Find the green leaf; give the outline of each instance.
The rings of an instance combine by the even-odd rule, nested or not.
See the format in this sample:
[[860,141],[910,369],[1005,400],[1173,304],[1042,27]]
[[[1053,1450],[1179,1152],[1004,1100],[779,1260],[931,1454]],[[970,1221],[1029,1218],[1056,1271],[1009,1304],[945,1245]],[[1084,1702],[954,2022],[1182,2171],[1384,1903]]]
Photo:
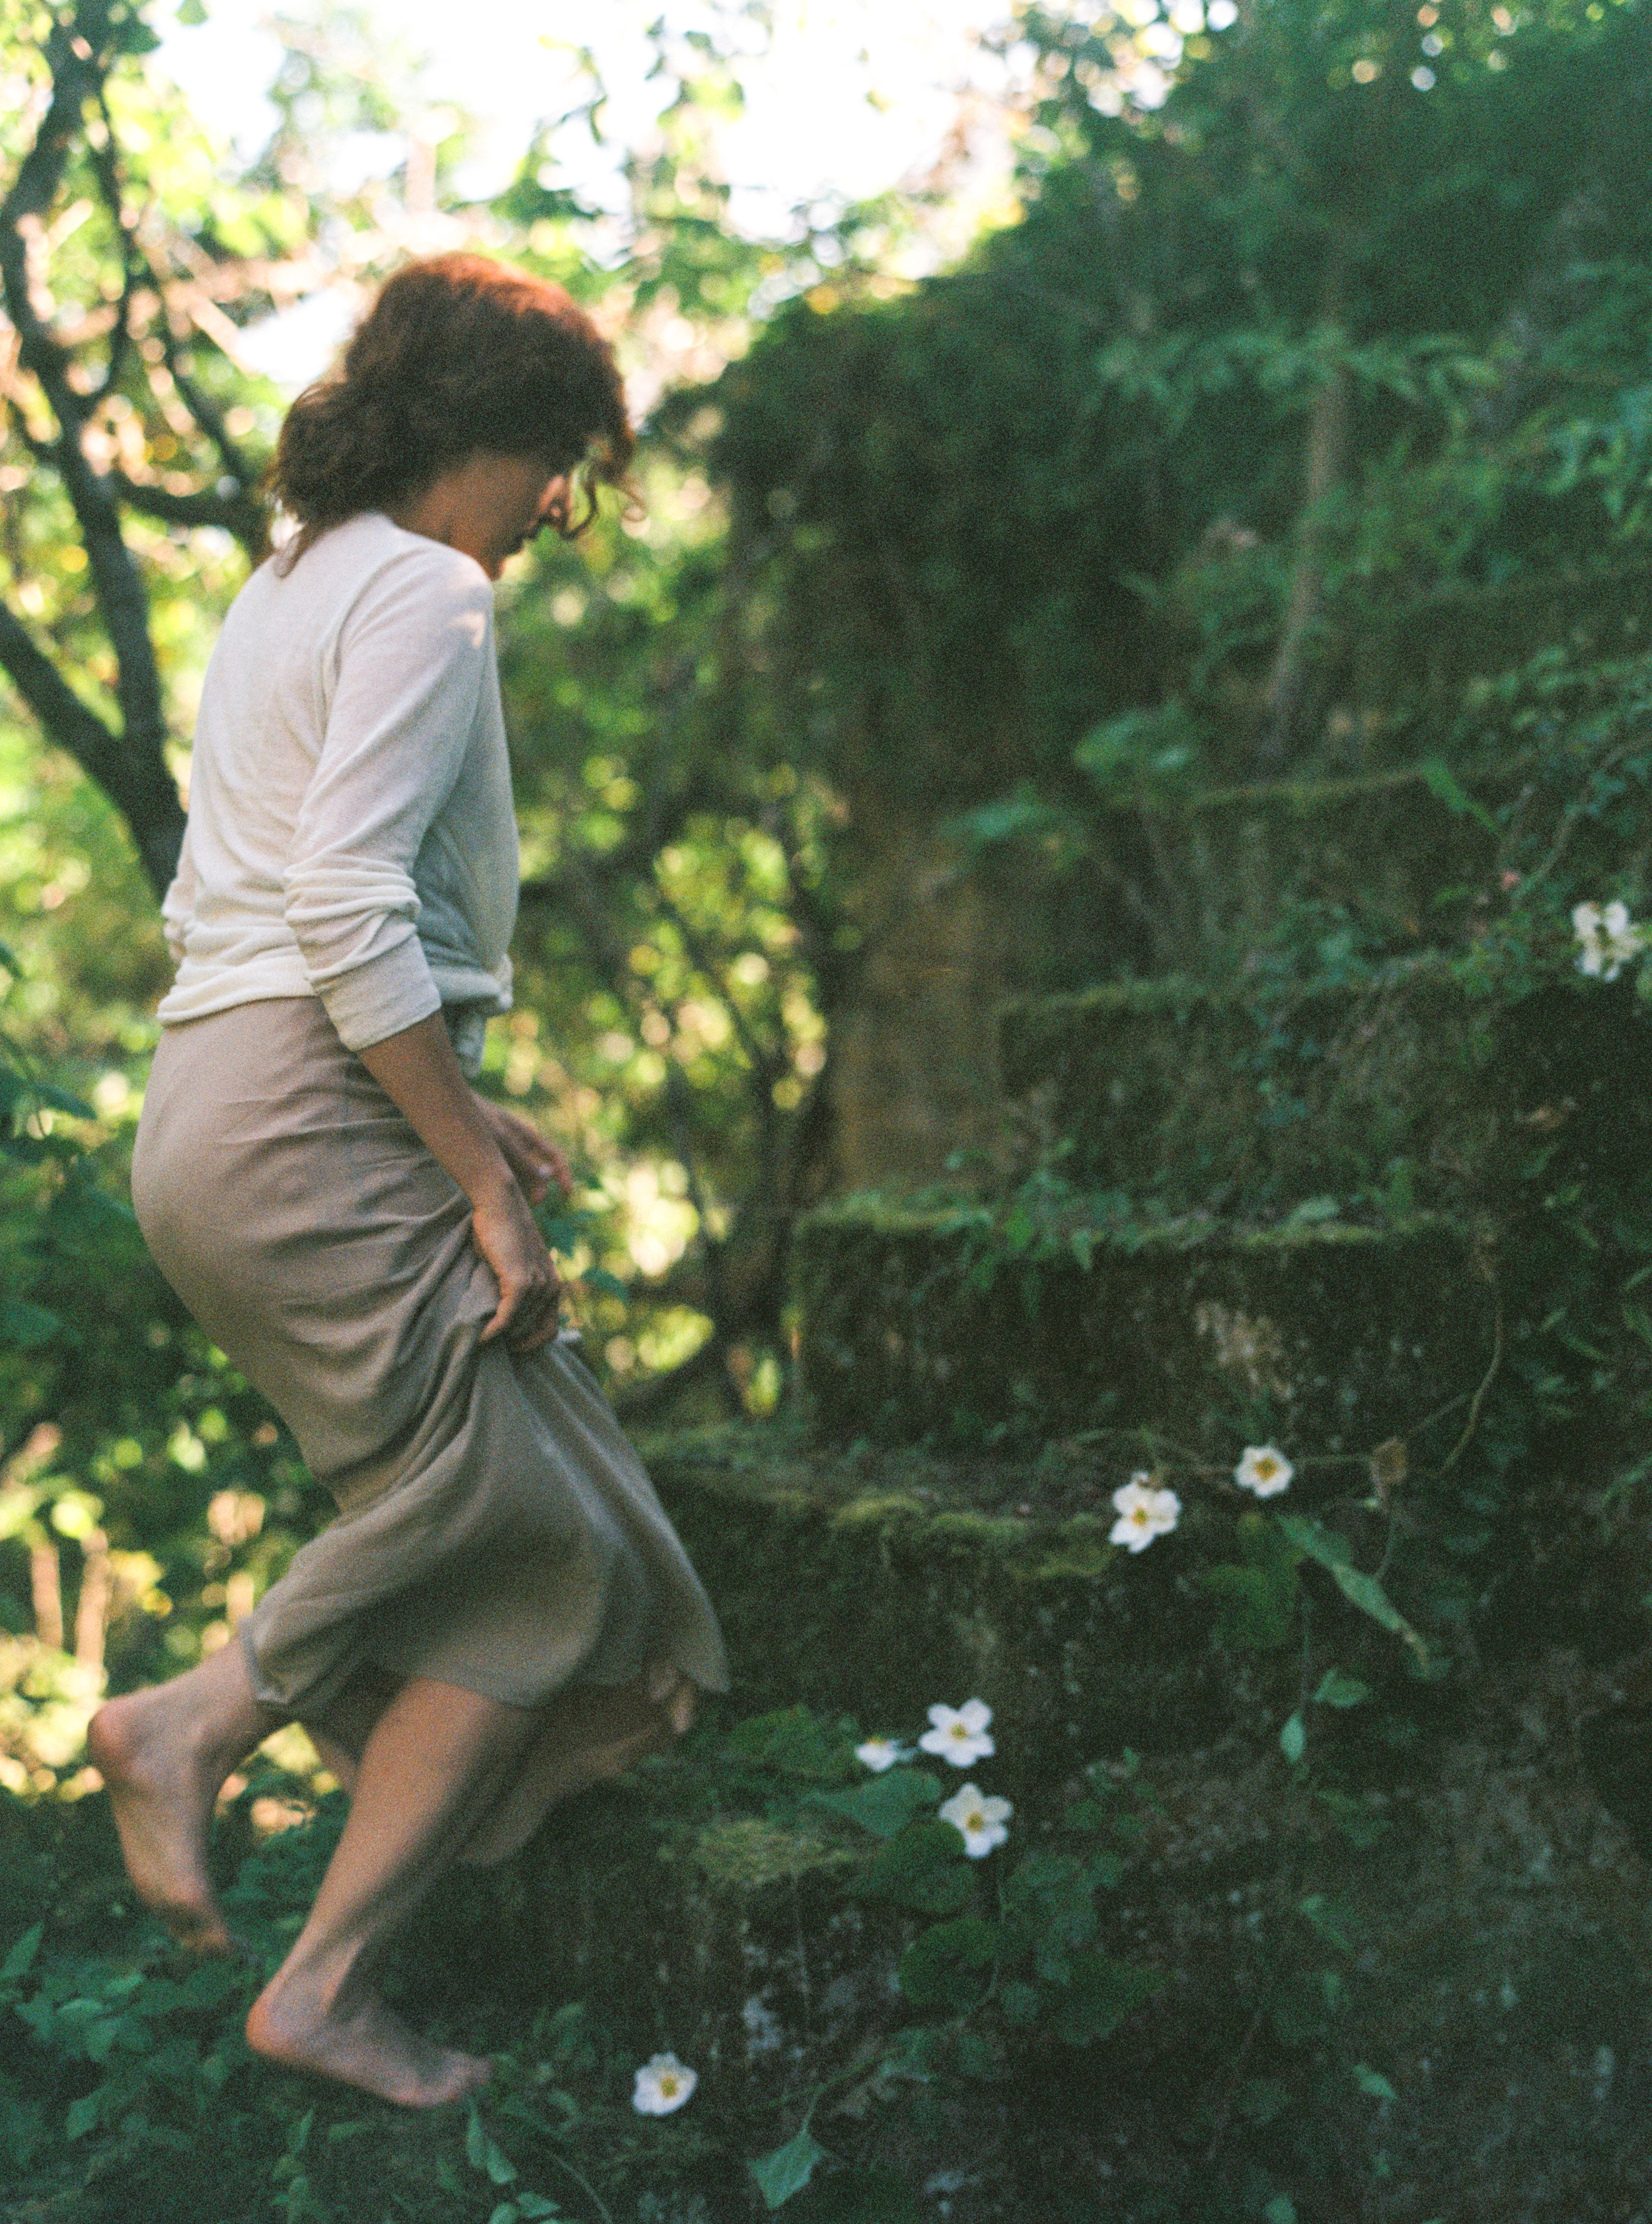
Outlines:
[[1288,1761],[1294,1766],[1301,1760],[1306,1745],[1306,1731],[1301,1714],[1299,1709],[1289,1716],[1279,1733],[1279,1744]]
[[39,1083],[35,1085],[32,1093],[42,1105],[85,1120],[94,1120],[97,1116],[94,1109],[82,1098],[49,1084]]
[[514,2204],[519,2217],[532,2220],[555,2219],[565,2214],[555,2202],[532,2191],[521,2191],[515,2197]]
[[1372,2098],[1391,2102],[1397,2101],[1398,2096],[1391,2083],[1380,2073],[1364,2062],[1355,2064],[1351,2073],[1354,2083],[1360,2093]]
[[1244,1649],[1274,1650],[1290,1643],[1294,1636],[1299,1585],[1297,1570],[1301,1557],[1273,1520],[1250,1510],[1241,1516],[1237,1528],[1241,1564],[1223,1564],[1200,1572],[1199,1584],[1218,1603],[1217,1636],[1222,1642]]
[[516,2224],[521,2213],[516,2202],[508,2202],[498,2205],[489,2218],[488,2224]]
[[1067,2044],[1081,2044],[1109,2037],[1130,2015],[1163,1990],[1167,1980],[1156,1970],[1113,1960],[1098,1949],[1085,1949],[1071,1956],[1069,1982],[1052,2003],[1050,2027],[1054,2036]]
[[897,1966],[902,1990],[912,2005],[963,2010],[974,2006],[985,1992],[985,1975],[997,1956],[1003,1934],[1001,1925],[975,1916],[963,1916],[932,1926],[906,1948]]
[[22,1350],[36,1349],[51,1340],[63,1326],[61,1317],[46,1308],[22,1299],[0,1299],[0,1343],[9,1343]]
[[1327,1570],[1350,1602],[1409,1646],[1421,1665],[1427,1667],[1428,1657],[1425,1642],[1393,1605],[1377,1579],[1354,1568],[1346,1541],[1311,1517],[1276,1516],[1282,1530],[1294,1545]]
[[202,0],[182,0],[176,18],[178,24],[187,27],[196,27],[203,24],[209,19]]
[[1282,2193],[1271,2197],[1263,2211],[1265,2224],[1297,2224],[1297,2212],[1289,2196]]
[[761,2158],[752,2160],[748,2165],[769,2212],[777,2209],[808,2183],[819,2163],[828,2157],[829,2151],[821,2145],[805,2126],[793,2139]]
[[26,1974],[33,1962],[43,1937],[44,1924],[35,1924],[15,1941],[0,1966],[0,1984],[14,1983]]
[[1340,1670],[1333,1667],[1327,1670],[1313,1696],[1313,1702],[1340,1709],[1351,1709],[1363,1703],[1372,1696],[1371,1687],[1359,1678],[1344,1674]]
[[100,2113],[100,2091],[95,2090],[74,2101],[68,2109],[65,2123],[65,2135],[72,2142],[98,2127]]
[[1086,1944],[1095,1930],[1096,1918],[1092,1876],[1086,1865],[1074,1856],[1040,1848],[1024,1855],[1004,1884],[1004,1907],[1030,1934],[1036,1950],[1060,1953]]
[[1298,1903],[1300,1911],[1320,1937],[1340,1950],[1351,1954],[1355,1949],[1352,1936],[1353,1920],[1351,1911],[1343,1905],[1320,1893],[1310,1893]]
[[815,1792],[807,1795],[807,1803],[848,1819],[878,1836],[892,1839],[924,1808],[937,1804],[943,1789],[939,1779],[926,1772],[898,1766],[843,1792]]
[[1489,810],[1464,789],[1446,764],[1440,759],[1430,759],[1421,761],[1416,769],[1429,790],[1456,815],[1471,817],[1495,836],[1502,832],[1497,822]]
[[964,1906],[972,1888],[968,1861],[960,1849],[958,1832],[950,1825],[934,1819],[911,1823],[888,1842],[860,1873],[853,1886],[856,1895],[888,1899],[896,1905],[933,1915],[951,1915]]
[[1364,1800],[1335,1788],[1320,1788],[1315,1796],[1331,1815],[1339,1829],[1350,1843],[1360,1850],[1369,1850],[1384,1835],[1388,1828],[1386,1818],[1366,1804]]
[[485,2174],[494,2184],[502,2186],[512,2183],[519,2175],[516,2169],[503,2154],[487,2132],[477,2109],[473,2105],[468,2117],[465,2141],[466,2158],[474,2169]]
[[729,1732],[729,1743],[744,1757],[793,1776],[837,1782],[849,1773],[851,1763],[844,1741],[831,1734],[808,1708],[801,1704],[745,1719]]

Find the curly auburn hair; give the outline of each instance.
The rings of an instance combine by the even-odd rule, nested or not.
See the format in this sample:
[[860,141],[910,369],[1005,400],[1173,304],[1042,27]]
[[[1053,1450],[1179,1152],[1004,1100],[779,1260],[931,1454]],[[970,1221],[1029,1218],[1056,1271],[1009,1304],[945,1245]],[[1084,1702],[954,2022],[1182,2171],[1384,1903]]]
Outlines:
[[587,500],[584,515],[574,520],[571,502],[550,521],[567,538],[583,530],[596,512],[594,481],[623,487],[635,444],[611,347],[562,288],[473,253],[453,252],[408,263],[386,281],[335,370],[302,392],[287,413],[269,477],[269,492],[301,529],[283,553],[283,569],[332,525],[398,502],[478,451],[544,458],[549,477],[579,471]]

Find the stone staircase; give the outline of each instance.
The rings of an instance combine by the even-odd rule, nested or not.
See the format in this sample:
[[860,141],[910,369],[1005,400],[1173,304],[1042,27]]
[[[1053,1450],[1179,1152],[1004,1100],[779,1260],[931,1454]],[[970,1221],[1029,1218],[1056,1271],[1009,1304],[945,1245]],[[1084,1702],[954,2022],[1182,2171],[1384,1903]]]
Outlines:
[[[1142,1752],[1162,1806],[1117,1911],[1121,1940],[1175,1974],[1167,1995],[1067,2076],[1136,2095],[1137,2130],[1118,2135],[1120,2177],[1168,2170],[1180,2109],[1206,2138],[1228,2059],[1256,2041],[1247,1932],[1309,1882],[1346,1908],[1364,2003],[1317,2024],[1317,2140],[1348,2215],[1360,2170],[1387,2171],[1399,2216],[1563,2224],[1607,2214],[1638,2166],[1635,2113],[1600,2102],[1586,2167],[1573,2123],[1579,2078],[1606,2059],[1624,2065],[1622,2094],[1652,2083],[1643,1993],[1601,1978],[1623,1954],[1649,1977],[1639,1792],[1615,1793],[1589,1755],[1652,1728],[1652,1681],[1621,1659],[1652,1551],[1623,1547],[1586,1577],[1612,1601],[1581,1638],[1542,1611],[1481,1677],[1437,1687],[1392,1636],[1324,1592],[1316,1646],[1377,1690],[1393,1751],[1435,1756],[1365,1791],[1376,1826],[1362,1845],[1320,1819],[1282,1834],[1289,1781],[1278,1728],[1307,1698],[1299,1651],[1231,1642],[1212,1569],[1234,1561],[1232,1463],[1244,1443],[1279,1442],[1299,1463],[1287,1510],[1327,1520],[1364,1566],[1381,1558],[1385,1521],[1350,1498],[1378,1445],[1400,1437],[1420,1469],[1444,1460],[1490,1371],[1517,1336],[1502,1245],[1541,1256],[1543,1191],[1646,1163],[1652,1138],[1652,1027],[1624,984],[1541,988],[1511,1008],[1478,998],[1430,959],[1305,999],[1224,997],[1180,982],[1115,987],[1015,1005],[1002,1016],[1002,1065],[1023,1126],[1072,1144],[1004,1205],[972,1197],[840,1199],[800,1226],[795,1253],[804,1410],[766,1424],[662,1435],[643,1450],[729,1632],[738,1713],[802,1702],[908,1734],[934,1700],[987,1699],[1000,1742],[991,1782],[1027,1808],[1082,1761]],[[796,1870],[688,1866],[678,1880],[745,1941],[751,1997],[788,2026],[815,1924],[844,2000],[861,1984],[806,1848]],[[1109,1544],[1113,1488],[1160,1456],[1193,1475],[1176,1537],[1135,1557]],[[1035,2133],[1022,2164],[952,2208],[955,2217],[1038,2215]],[[1053,2215],[1122,2220],[1090,2163]],[[1485,2084],[1484,2004],[1495,1963],[1500,2008],[1501,2085]],[[1377,2065],[1400,2096],[1377,2126],[1353,2061]],[[706,1994],[703,2044],[731,2059],[745,2041]],[[1284,2152],[1229,2111],[1224,2155]],[[1576,1480],[1545,1471],[1522,1486],[1563,1496]],[[1623,1449],[1603,1422],[1590,1455],[1607,1466]],[[1334,1746],[1339,1723],[1321,1708],[1313,1734]],[[788,1944],[795,1907],[816,1911]]]

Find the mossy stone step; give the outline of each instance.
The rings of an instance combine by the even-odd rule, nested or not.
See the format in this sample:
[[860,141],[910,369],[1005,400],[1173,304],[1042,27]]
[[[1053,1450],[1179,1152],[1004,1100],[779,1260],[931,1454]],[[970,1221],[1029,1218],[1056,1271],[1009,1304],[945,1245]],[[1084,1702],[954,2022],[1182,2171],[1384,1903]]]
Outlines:
[[[866,1730],[910,1735],[925,1728],[927,1707],[979,1696],[995,1709],[995,1785],[1056,1783],[1075,1763],[1131,1744],[1179,1747],[1231,1732],[1237,1686],[1232,1657],[1205,1640],[1218,1617],[1194,1578],[1200,1566],[1233,1558],[1236,1489],[1190,1493],[1179,1531],[1139,1557],[1111,1545],[1111,1494],[1128,1472],[1115,1452],[1093,1447],[1048,1448],[1034,1459],[934,1455],[908,1446],[830,1450],[789,1425],[744,1423],[639,1440],[648,1468],[723,1621],[733,1671],[732,1709],[744,1715],[803,1702],[826,1714],[852,1713]],[[1295,1673],[1291,1659],[1251,1655],[1244,1681]]]
[[1421,1213],[1377,1228],[1321,1218],[1256,1228],[1193,1216],[1166,1221],[1076,1220],[1063,1249],[1016,1258],[987,1235],[984,1210],[926,1210],[853,1198],[813,1213],[798,1228],[794,1263],[802,1314],[801,1370],[818,1425],[827,1438],[991,1443],[1149,1427],[1218,1462],[1270,1437],[1294,1453],[1355,1453],[1415,1429],[1424,1416],[1473,1388],[1491,1355],[1494,1311],[1488,1269],[1468,1223]]
[[1000,1042],[1006,1090],[1034,1127],[1072,1140],[1068,1170],[1082,1179],[1223,1210],[1389,1188],[1415,1204],[1449,1205],[1505,1190],[1541,1138],[1578,1172],[1643,1162],[1652,1128],[1652,1013],[1636,1000],[1631,982],[1554,983],[1506,1006],[1478,995],[1441,957],[1399,962],[1361,982],[1292,997],[1245,997],[1180,979],[1104,984],[1079,994],[1016,1001],[1001,1014]]

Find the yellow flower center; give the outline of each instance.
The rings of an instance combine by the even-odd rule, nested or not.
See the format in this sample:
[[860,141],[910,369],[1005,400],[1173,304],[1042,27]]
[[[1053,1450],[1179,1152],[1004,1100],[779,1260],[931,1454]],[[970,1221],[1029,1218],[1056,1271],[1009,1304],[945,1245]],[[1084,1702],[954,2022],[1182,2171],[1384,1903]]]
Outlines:
[[678,2088],[678,2080],[668,2073],[661,2077],[659,2086],[661,2097],[668,2098],[674,2097]]
[[1138,1506],[1130,1514],[1130,1519],[1137,1526],[1145,1526],[1149,1524],[1151,1518],[1150,1509],[1143,1506]]
[[965,1828],[972,1831],[979,1831],[984,1828],[984,1815],[978,1810],[970,1812],[965,1817]]

